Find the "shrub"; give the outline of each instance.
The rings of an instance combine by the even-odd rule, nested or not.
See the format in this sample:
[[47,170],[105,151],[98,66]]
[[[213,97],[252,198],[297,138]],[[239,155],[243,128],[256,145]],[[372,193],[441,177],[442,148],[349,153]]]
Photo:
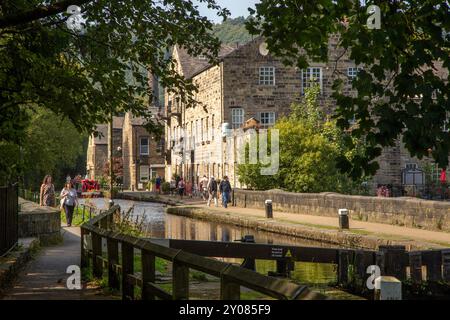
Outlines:
[[170,192],[170,183],[168,182],[163,182],[161,186],[161,189],[163,193],[167,193]]

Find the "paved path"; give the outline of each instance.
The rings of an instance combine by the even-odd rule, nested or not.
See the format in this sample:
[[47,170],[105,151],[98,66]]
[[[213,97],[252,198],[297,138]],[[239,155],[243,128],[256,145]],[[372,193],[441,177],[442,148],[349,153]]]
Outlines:
[[35,259],[29,263],[25,269],[20,275],[13,288],[9,291],[4,299],[9,300],[77,300],[108,299],[108,297],[102,295],[99,289],[68,290],[66,287],[66,281],[69,274],[66,274],[66,270],[69,265],[79,265],[80,261],[80,230],[78,227],[62,228],[62,234],[65,241],[59,245],[44,247]]
[[[450,233],[446,232],[431,231],[414,228],[404,227],[387,224],[350,220],[350,232],[361,235],[369,235],[394,240],[417,241],[424,242],[444,247],[450,247]],[[295,223],[302,225],[330,230],[338,230],[339,226],[338,217],[332,217],[302,214],[274,211],[274,220],[282,222]],[[211,204],[210,210],[233,213],[250,216],[264,218],[266,213],[261,209],[234,207],[222,208],[219,203],[219,207],[215,207]],[[182,201],[177,197],[160,196],[163,198],[169,198],[172,200],[176,200],[187,206],[206,207],[205,202],[197,199],[193,199],[184,197]]]
[[[364,235],[364,234],[382,237],[387,237],[399,239],[423,241],[450,246],[450,233],[444,232],[432,231],[398,226],[371,222],[366,222],[355,220],[350,220],[350,229],[349,231]],[[274,211],[274,216],[276,220],[285,222],[296,223],[313,227],[332,229],[339,229],[339,224],[338,217],[331,217],[281,212]],[[209,209],[223,211],[234,212],[239,214],[264,218],[265,214],[264,210],[256,209],[229,207],[228,209],[211,207]]]

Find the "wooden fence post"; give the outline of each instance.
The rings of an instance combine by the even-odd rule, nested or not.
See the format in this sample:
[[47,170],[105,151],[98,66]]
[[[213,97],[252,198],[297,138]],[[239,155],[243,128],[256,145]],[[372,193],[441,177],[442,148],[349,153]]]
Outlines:
[[[381,275],[392,276],[402,281],[406,279],[406,266],[404,263],[404,259],[406,252],[406,246],[379,246],[379,253],[377,253],[378,262],[381,262],[379,265],[381,270]],[[380,261],[378,259],[382,259]]]
[[366,285],[366,281],[369,275],[369,274],[365,273],[368,266],[365,262],[365,258],[364,251],[358,250],[357,249],[354,253],[354,260],[353,258],[354,269],[355,275],[362,281],[362,285],[364,286]]
[[150,282],[155,283],[155,256],[148,251],[142,250],[141,258],[142,266],[142,292],[141,297],[142,295],[142,300],[155,300],[155,295],[149,292],[148,291],[148,283]]
[[121,246],[122,252],[122,300],[134,300],[134,285],[130,284],[128,280],[128,274],[134,274],[134,250],[133,246],[123,241]]
[[103,264],[102,260],[98,259],[98,256],[102,257],[102,237],[96,233],[92,233],[92,251],[93,273],[94,277],[98,278],[102,278],[103,274]]
[[220,280],[220,300],[240,300],[240,285],[230,280],[226,274],[226,269],[222,274]]
[[80,237],[81,241],[80,252],[80,264],[81,268],[89,267],[88,266],[89,264],[85,249],[85,236],[86,232],[85,232],[84,228],[80,228]]
[[423,278],[422,271],[422,253],[419,251],[415,252],[410,252],[409,255],[410,275],[413,282],[421,282]]
[[99,221],[101,222],[99,223],[100,227],[101,228],[106,230],[107,228],[107,218],[105,217]]
[[437,251],[433,251],[427,252],[426,266],[427,270],[426,275],[427,273],[427,281],[433,281],[433,282],[442,280],[442,260],[441,251],[435,250]]
[[348,271],[350,256],[350,251],[346,250],[339,250],[338,253],[338,284],[341,285],[348,283]]
[[442,250],[441,255],[442,253],[443,276],[443,279],[444,281],[449,283],[450,281],[450,249],[445,249],[447,250]]
[[107,229],[109,230],[113,230],[114,226],[114,214],[116,213],[112,213],[107,216]]
[[189,299],[189,269],[187,266],[180,264],[175,260],[173,262],[173,287],[172,285],[173,299],[177,300]]
[[120,285],[119,278],[114,265],[119,264],[119,260],[118,241],[110,238],[107,238],[107,243],[108,265],[108,286],[113,289],[118,290],[120,290]]

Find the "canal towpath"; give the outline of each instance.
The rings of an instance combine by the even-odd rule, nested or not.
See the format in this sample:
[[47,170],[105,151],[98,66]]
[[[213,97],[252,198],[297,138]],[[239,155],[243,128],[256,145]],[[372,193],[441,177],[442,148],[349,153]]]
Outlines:
[[3,298],[5,300],[107,300],[112,298],[104,295],[101,289],[84,285],[81,290],[69,290],[66,284],[67,278],[71,275],[66,272],[68,266],[74,265],[78,266],[80,262],[80,227],[65,227],[60,230],[64,241],[56,245],[42,247],[31,262],[29,262],[21,272],[12,287]]
[[[275,211],[273,213],[273,219],[265,219],[265,210],[259,209],[228,206],[228,208],[210,206],[206,207],[206,202],[198,198],[183,197],[182,201],[179,197],[160,195],[156,198],[161,202],[166,202],[176,209],[170,208],[169,213],[189,216],[194,218],[213,219],[217,221],[239,224],[253,225],[254,227],[268,231],[284,230],[289,233],[296,230],[301,234],[308,234],[312,237],[317,234],[317,238],[311,240],[329,240],[333,239],[346,242],[341,244],[349,244],[353,241],[357,241],[362,247],[374,249],[381,244],[402,244],[411,249],[421,249],[450,247],[450,233],[437,231],[433,231],[394,225],[354,220],[350,220],[350,229],[343,232],[339,230],[338,214],[334,217],[323,216]],[[150,192],[124,192],[123,195],[129,199],[135,198],[142,201],[154,199],[155,195]]]

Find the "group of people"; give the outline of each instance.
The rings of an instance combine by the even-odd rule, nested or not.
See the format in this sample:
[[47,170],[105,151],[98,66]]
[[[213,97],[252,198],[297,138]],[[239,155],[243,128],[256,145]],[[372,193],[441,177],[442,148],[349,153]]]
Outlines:
[[[74,210],[78,203],[78,195],[77,191],[74,186],[74,182],[70,179],[66,179],[66,182],[60,194],[60,210],[64,209],[66,217],[67,226],[70,227],[72,224]],[[56,207],[56,200],[55,189],[51,175],[46,175],[40,188],[40,205],[45,206]]]
[[224,176],[222,180],[218,183],[212,175],[209,179],[204,175],[199,184],[199,188],[202,194],[203,200],[207,201],[208,208],[213,200],[216,207],[218,206],[218,192],[221,196],[222,202],[222,206],[226,209],[230,200],[230,195],[232,190],[231,185],[227,176]]
[[201,196],[205,202],[206,200],[209,207],[213,201],[216,208],[218,205],[218,198],[220,194],[222,202],[222,206],[226,209],[231,199],[230,195],[232,190],[231,185],[227,176],[224,176],[221,181],[216,180],[212,175],[209,180],[205,174],[200,180],[198,184],[193,184],[189,181],[186,182],[184,178],[180,177],[173,177],[170,182],[170,188],[171,194],[177,193],[180,197],[182,199],[184,195],[197,196]]

